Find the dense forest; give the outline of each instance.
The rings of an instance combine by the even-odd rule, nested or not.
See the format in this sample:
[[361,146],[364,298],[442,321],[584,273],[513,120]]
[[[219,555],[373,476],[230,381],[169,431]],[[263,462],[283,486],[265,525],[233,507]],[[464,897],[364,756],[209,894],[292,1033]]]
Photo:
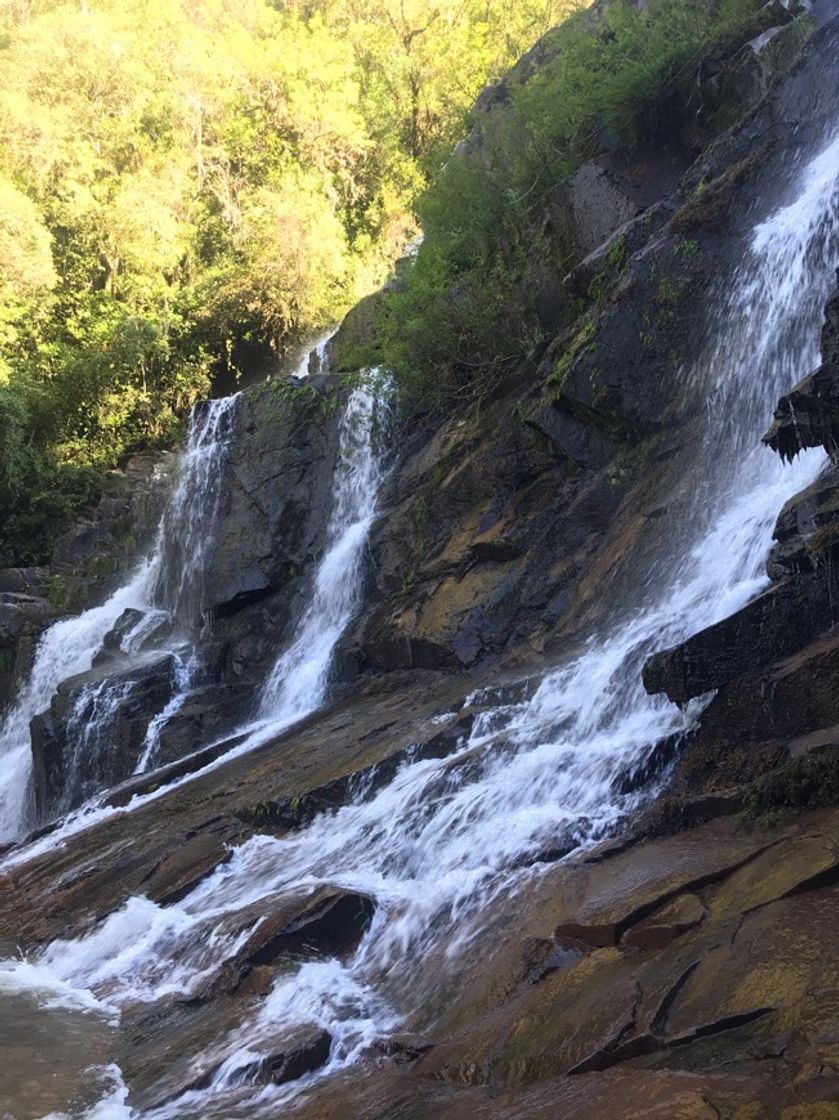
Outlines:
[[[0,14],[0,564],[43,562],[62,520],[97,495],[103,473],[132,450],[175,443],[190,407],[222,375],[229,386],[241,372],[269,368],[295,343],[336,320],[359,298],[380,286],[421,227],[425,242],[380,303],[375,338],[353,363],[383,362],[398,374],[407,400],[481,395],[538,340],[545,326],[532,300],[540,268],[559,274],[572,246],[560,215],[547,227],[540,219],[547,197],[585,157],[593,129],[611,128],[623,141],[652,127],[646,109],[661,102],[662,87],[693,81],[690,59],[752,26],[761,0],[655,0],[639,11],[625,0],[599,7],[597,25],[579,0],[124,0],[6,0]],[[502,92],[503,112],[492,112],[492,98],[469,117],[478,92],[539,39],[543,64],[532,82],[526,70]],[[479,118],[478,140],[457,144]]]
[[0,563],[42,561],[61,517],[97,492],[100,475],[129,450],[175,440],[191,403],[210,389],[213,376],[275,358],[311,330],[335,321],[359,296],[377,287],[415,232],[414,201],[463,127],[464,116],[480,88],[558,19],[568,0],[277,0],[82,0],[77,4],[14,0],[0,8]]

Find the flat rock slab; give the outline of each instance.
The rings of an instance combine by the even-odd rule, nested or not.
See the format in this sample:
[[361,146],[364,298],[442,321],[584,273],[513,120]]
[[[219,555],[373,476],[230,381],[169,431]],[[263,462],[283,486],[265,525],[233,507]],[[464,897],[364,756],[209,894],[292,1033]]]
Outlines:
[[[571,1073],[583,1080],[625,1067],[674,1070],[717,1069],[724,1060],[745,1072],[755,1057],[778,1063],[772,1078],[799,1067],[826,1067],[837,1044],[839,973],[839,893],[835,890],[839,810],[826,810],[792,819],[783,830],[746,832],[730,817],[667,839],[642,842],[593,866],[570,860],[524,889],[516,904],[528,917],[482,954],[479,968],[461,971],[462,993],[443,1029],[444,1038],[413,1067],[414,1075],[459,1086],[481,1085],[520,1090],[543,1080]],[[625,930],[618,946],[578,942],[578,953],[546,969],[528,970],[534,946],[525,936],[573,926],[557,919],[570,907],[590,920],[579,928]],[[796,1023],[809,1026],[793,1045],[787,1035]],[[520,935],[518,962],[511,949],[515,933]],[[793,1077],[785,1085],[794,1100]]]

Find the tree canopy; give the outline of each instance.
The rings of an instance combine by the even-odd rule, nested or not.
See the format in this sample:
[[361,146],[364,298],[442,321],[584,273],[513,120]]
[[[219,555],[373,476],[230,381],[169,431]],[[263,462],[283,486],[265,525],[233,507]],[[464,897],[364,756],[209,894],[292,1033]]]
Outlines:
[[0,11],[0,563],[42,561],[61,516],[95,493],[98,475],[131,449],[172,442],[194,400],[210,391],[213,374],[271,360],[379,284],[416,229],[413,203],[462,131],[464,118],[477,93],[572,6],[568,0],[139,0],[3,0]]

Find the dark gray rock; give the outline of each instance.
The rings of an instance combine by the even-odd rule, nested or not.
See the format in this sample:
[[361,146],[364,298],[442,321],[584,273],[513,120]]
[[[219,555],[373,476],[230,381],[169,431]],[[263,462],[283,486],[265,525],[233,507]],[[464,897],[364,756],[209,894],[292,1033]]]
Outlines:
[[817,568],[830,561],[839,542],[839,469],[833,466],[813,484],[790,500],[781,511],[774,532],[775,543],[768,559],[767,568],[770,577],[776,581]]
[[158,749],[154,760],[155,766],[167,765],[185,757],[205,744],[210,743],[233,731],[247,719],[248,711],[255,701],[253,686],[237,682],[208,684],[197,687],[161,729]]
[[286,587],[320,551],[331,506],[333,468],[336,450],[339,395],[335,381],[318,377],[296,386],[286,381],[271,382],[244,393],[236,416],[236,429],[225,471],[224,487],[215,545],[206,581],[215,613],[233,612],[258,597]]
[[143,611],[128,607],[119,617],[114,625],[104,638],[102,642],[102,648],[92,661],[95,668],[114,660],[119,660],[124,639],[138,626],[145,616]]
[[47,711],[35,717],[31,725],[35,801],[39,817],[48,820],[79,805],[94,794],[128,778],[134,771],[142,753],[148,725],[172,697],[174,688],[174,657],[165,652],[132,661],[125,659],[117,672],[112,665],[71,678],[61,683]]
[[47,588],[50,574],[48,569],[44,567],[31,567],[29,568],[16,568],[0,569],[0,594],[7,593],[35,596],[43,596]]
[[801,649],[839,621],[839,581],[827,567],[824,572],[814,571],[770,588],[734,615],[701,632],[675,648],[655,654],[643,667],[644,687],[651,693],[663,692],[673,701],[680,704],[751,673],[761,670]]
[[[57,612],[47,599],[25,590],[0,590],[0,711],[13,700],[18,683],[30,671],[38,638],[45,628],[55,619]],[[12,569],[0,574],[7,577],[4,582],[7,586],[28,587],[35,586],[17,577],[22,569]]]
[[823,446],[835,461],[839,455],[839,291],[826,307],[826,320],[822,335],[822,364],[819,369],[802,379],[778,404],[770,430],[764,437],[764,441],[786,460],[791,460],[803,449]]
[[148,451],[133,455],[121,470],[111,471],[102,498],[89,515],[80,519],[55,541],[50,565],[53,576],[53,598],[67,609],[75,611],[114,590],[123,579],[126,571],[151,544],[170,490],[177,459],[173,453]]
[[569,181],[570,197],[578,248],[584,255],[588,255],[609,238],[613,233],[632,219],[638,214],[640,207],[622,188],[622,184],[603,166],[596,160],[590,160],[581,167]]

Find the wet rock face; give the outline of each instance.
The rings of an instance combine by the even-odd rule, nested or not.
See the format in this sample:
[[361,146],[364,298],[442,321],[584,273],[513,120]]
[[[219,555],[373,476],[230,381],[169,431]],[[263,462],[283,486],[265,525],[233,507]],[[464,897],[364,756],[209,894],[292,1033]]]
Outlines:
[[583,255],[588,255],[611,236],[614,231],[636,216],[642,207],[625,192],[606,167],[594,160],[584,164],[569,181],[570,198],[579,248]]
[[816,482],[789,501],[782,510],[774,530],[775,543],[768,558],[767,569],[770,578],[777,582],[793,576],[818,569],[830,561],[833,549],[839,539],[839,470],[835,466],[828,469]]
[[[192,695],[164,726],[154,751],[153,765],[168,765],[241,725],[253,707],[255,686],[275,658],[287,627],[294,622],[308,593],[313,559],[322,551],[331,502],[340,400],[338,391],[326,377],[295,388],[289,381],[265,385],[242,394],[236,410],[237,427],[224,468],[217,532],[206,577],[212,620],[199,641],[200,672]],[[150,723],[171,698],[175,687],[171,621],[132,608],[125,611],[105,637],[90,674],[62,682],[49,711],[38,716],[33,725],[36,801],[44,821],[134,774]],[[162,510],[149,496],[164,497],[164,480],[158,460],[150,456],[133,458],[91,520],[79,525],[57,544],[56,563],[64,587],[76,588],[87,549],[102,548],[130,523],[133,546],[152,545],[149,527]],[[54,612],[41,600],[9,590],[0,603],[0,642],[6,630],[10,676],[15,667],[17,646],[28,644]],[[10,573],[5,582],[16,587],[26,583],[23,573]],[[131,634],[142,634],[139,653],[125,653],[135,644]]]
[[839,613],[834,605],[839,583],[831,568],[826,566],[825,570],[808,572],[770,588],[734,615],[701,632],[675,648],[656,654],[646,663],[643,673],[644,685],[650,693],[664,692],[671,701],[682,704],[793,654],[831,628],[839,619]]
[[225,468],[223,500],[207,581],[213,609],[222,614],[248,602],[252,598],[281,588],[320,550],[331,503],[333,466],[336,448],[339,402],[327,379],[316,378],[297,386],[285,381],[272,382],[242,394],[237,410],[235,431]]
[[17,683],[25,678],[31,668],[32,660],[39,635],[56,616],[56,609],[45,596],[49,573],[45,568],[0,570],[0,713],[14,699]]
[[116,784],[132,774],[142,754],[149,724],[171,697],[174,689],[174,662],[171,654],[162,653],[124,664],[119,671],[110,663],[102,670],[95,670],[61,683],[47,712],[35,717],[31,724],[35,802],[41,819],[48,820],[79,805],[94,793]]
[[221,920],[224,931],[235,932],[242,942],[238,952],[226,962],[218,975],[208,982],[202,993],[203,999],[223,992],[245,994],[271,986],[288,961],[307,959],[346,959],[357,947],[369,927],[375,912],[375,902],[365,895],[325,887],[316,891],[312,897],[285,898],[278,903],[256,904],[236,914],[229,921]]
[[[646,663],[643,673],[645,686],[650,693],[662,692],[678,704],[747,676],[765,671],[768,667],[801,651],[836,625],[839,578],[834,560],[839,550],[839,471],[835,466],[784,506],[774,531],[775,543],[767,568],[776,583],[734,615],[697,634],[675,648],[657,653]],[[765,442],[787,460],[806,448],[821,446],[835,459],[839,435],[839,291],[828,301],[822,340],[823,365],[781,400]]]
[[464,668],[498,656],[529,658],[574,635],[619,599],[621,579],[629,576],[656,513],[671,505],[691,449],[687,424],[699,402],[673,383],[670,363],[676,350],[688,365],[702,341],[703,288],[715,266],[694,243],[662,234],[660,212],[645,230],[631,232],[642,246],[635,257],[628,255],[629,233],[602,265],[617,286],[595,315],[553,340],[538,363],[528,361],[479,415],[457,413],[435,429],[410,435],[371,539],[373,569],[367,615],[347,641],[364,669]]
[[[831,1045],[818,1029],[797,1034],[788,1027],[803,1012],[824,1025],[833,1013],[813,987],[835,971],[823,950],[836,939],[823,926],[831,904],[827,879],[837,875],[836,812],[747,836],[733,821],[718,822],[662,840],[636,844],[592,861],[571,861],[532,885],[530,897],[518,902],[529,915],[504,942],[488,946],[480,967],[463,969],[459,998],[443,1018],[434,1048],[413,1068],[416,1078],[450,1085],[452,1108],[468,1085],[492,1090],[497,1117],[534,1115],[522,1108],[529,1086],[551,1084],[554,1107],[564,1092],[579,1093],[580,1112],[569,1100],[569,1115],[598,1115],[591,1102],[610,1100],[609,1070],[634,1071],[652,1093],[666,1071],[680,1071],[683,1091],[695,1071],[721,1114],[736,1115],[733,1105],[755,1100],[762,1090],[776,1108],[796,1102],[803,1086],[792,1071],[811,1061],[814,1049]],[[543,957],[551,944],[569,946],[569,930],[576,938],[577,952],[554,952],[548,967],[532,972],[533,934],[541,939]],[[809,1082],[805,1094],[826,1100],[835,1087],[834,1075]],[[673,1104],[654,1114],[627,1104],[614,1113],[620,1116],[681,1115]],[[818,938],[808,950],[795,918],[796,909]],[[458,1018],[464,1007],[481,1009],[466,1022]],[[767,1064],[754,1068],[758,1054]]]
[[89,517],[79,520],[56,541],[50,563],[52,573],[56,578],[56,598],[71,608],[86,605],[97,597],[102,597],[118,586],[126,570],[151,543],[171,487],[178,457],[169,452],[142,452],[130,457],[122,470],[111,472],[103,496]]
[[772,426],[763,440],[786,460],[791,460],[805,448],[824,447],[835,461],[839,455],[839,291],[826,307],[826,320],[822,336],[822,366],[799,382],[778,404]]
[[271,382],[243,393],[238,404],[235,430],[225,468],[216,539],[206,579],[213,619],[212,631],[206,642],[207,661],[213,673],[229,683],[262,679],[305,604],[316,558],[322,553],[332,500],[333,480],[342,397],[334,380],[318,376],[298,385],[285,381]]

